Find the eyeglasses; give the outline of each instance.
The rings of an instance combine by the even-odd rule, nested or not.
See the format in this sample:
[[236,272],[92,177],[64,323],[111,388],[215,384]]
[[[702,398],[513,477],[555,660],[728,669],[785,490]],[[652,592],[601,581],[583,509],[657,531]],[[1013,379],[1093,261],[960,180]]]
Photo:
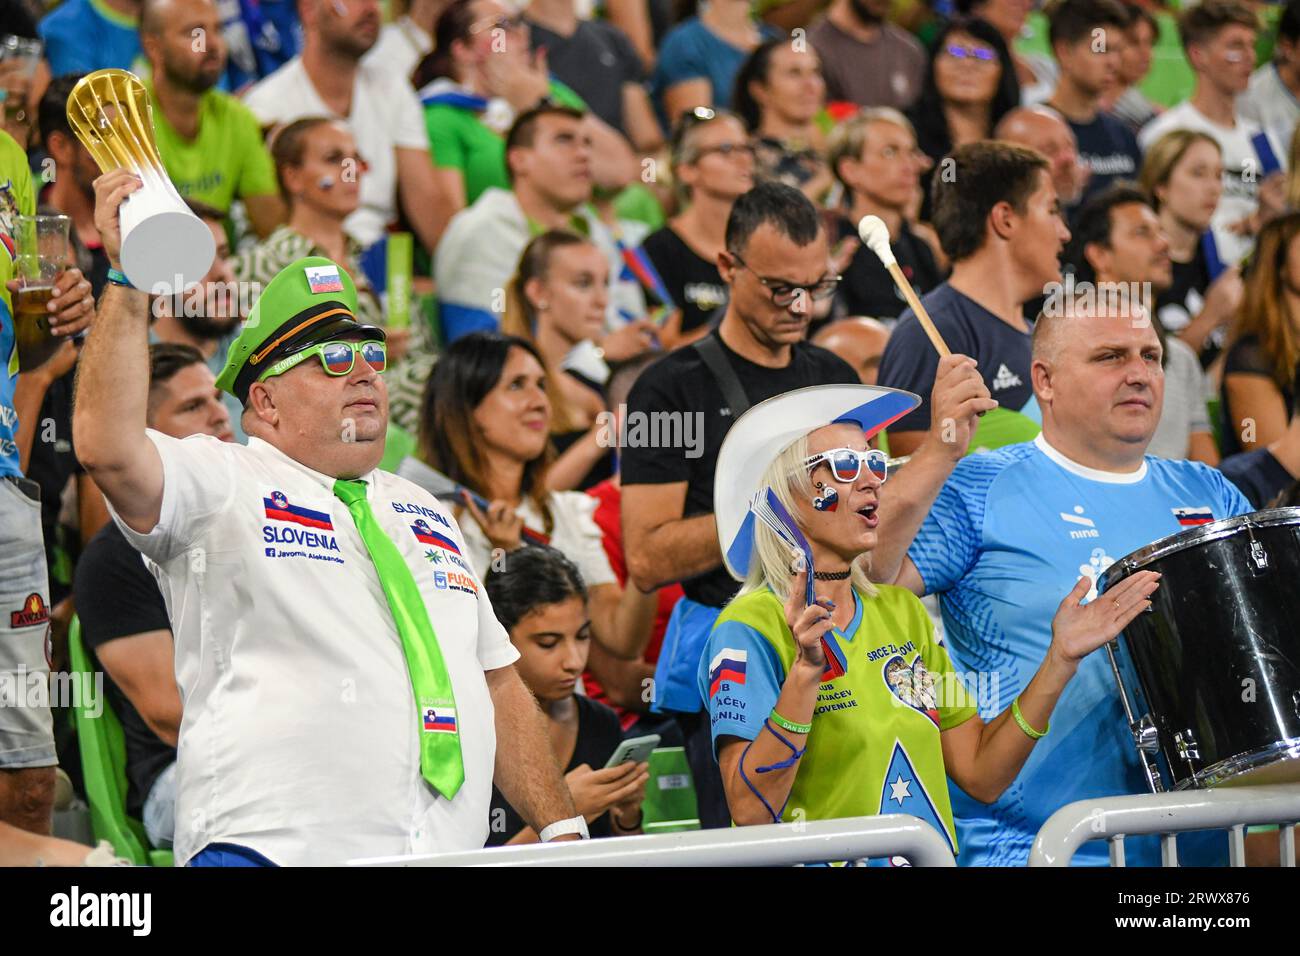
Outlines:
[[258,378],[258,382],[284,373],[312,356],[318,356],[326,374],[337,377],[349,374],[354,367],[357,354],[376,372],[384,372],[386,368],[386,343],[373,340],[359,341],[336,341],[314,344],[299,352],[284,357],[269,367]]
[[521,28],[525,22],[521,13],[511,16],[501,15],[485,19],[470,25],[467,32],[473,36],[490,29],[500,29],[504,31],[512,31]]
[[957,44],[945,45],[944,52],[955,59],[973,59],[983,62],[993,62],[996,58],[996,54],[989,48],[964,46]]
[[707,155],[716,154],[729,158],[733,156],[746,156],[753,158],[755,154],[754,147],[748,143],[723,143],[714,146],[702,147],[695,151],[695,160]]
[[808,457],[805,461],[805,466],[810,470],[822,462],[827,463],[835,480],[842,483],[850,483],[858,480],[864,461],[873,476],[883,483],[888,478],[888,457],[883,451],[876,449],[861,451],[845,447],[830,450]]
[[795,302],[801,292],[805,292],[814,300],[823,300],[833,296],[842,278],[838,275],[824,277],[810,285],[804,286],[771,279],[760,275],[747,265],[739,255],[729,250],[728,253],[740,267],[752,272],[757,280],[767,289],[774,304],[781,308],[786,308]]

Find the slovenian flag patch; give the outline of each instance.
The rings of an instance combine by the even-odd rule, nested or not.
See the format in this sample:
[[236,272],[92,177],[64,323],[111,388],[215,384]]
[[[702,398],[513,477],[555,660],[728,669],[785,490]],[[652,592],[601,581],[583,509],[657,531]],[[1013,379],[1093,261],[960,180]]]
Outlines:
[[746,683],[746,676],[747,650],[725,648],[715,656],[710,665],[709,677],[710,683],[709,695],[712,699],[723,682],[742,684]]
[[278,490],[272,492],[269,497],[264,497],[264,512],[267,519],[297,524],[306,527],[321,530],[333,531],[331,516],[327,513],[290,504],[286,496]]
[[1172,508],[1173,514],[1180,526],[1191,527],[1208,524],[1214,521],[1212,510],[1208,507],[1202,506],[1198,507]]
[[456,712],[454,708],[424,707],[423,712],[423,731],[434,733],[457,733],[457,723]]
[[317,294],[331,292],[343,292],[343,286],[337,266],[321,266],[305,267],[305,273],[311,294]]
[[422,519],[418,519],[410,527],[419,542],[443,549],[459,555],[461,552],[452,538],[433,529]]

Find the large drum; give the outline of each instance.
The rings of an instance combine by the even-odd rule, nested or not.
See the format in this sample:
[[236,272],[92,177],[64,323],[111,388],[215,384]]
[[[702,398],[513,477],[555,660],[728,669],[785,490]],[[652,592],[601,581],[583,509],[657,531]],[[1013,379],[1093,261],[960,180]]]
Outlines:
[[1099,594],[1139,570],[1155,570],[1163,575],[1150,612],[1140,614],[1108,649],[1130,725],[1153,790],[1300,781],[1300,507],[1267,510],[1214,522],[1166,537],[1115,562],[1100,578]]

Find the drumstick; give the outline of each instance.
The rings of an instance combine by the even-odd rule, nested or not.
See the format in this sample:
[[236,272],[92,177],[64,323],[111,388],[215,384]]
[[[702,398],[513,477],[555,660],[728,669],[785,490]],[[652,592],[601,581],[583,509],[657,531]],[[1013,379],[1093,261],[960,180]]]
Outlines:
[[898,264],[890,246],[888,228],[878,216],[870,215],[859,221],[858,234],[865,245],[875,253],[889,272],[897,286],[902,292],[909,306],[917,317],[935,349],[942,358],[948,356],[950,351]]

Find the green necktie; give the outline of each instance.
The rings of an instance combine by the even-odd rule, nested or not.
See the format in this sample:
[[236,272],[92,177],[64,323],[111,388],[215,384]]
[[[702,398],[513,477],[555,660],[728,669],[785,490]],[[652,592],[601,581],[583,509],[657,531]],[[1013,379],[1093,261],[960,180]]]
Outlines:
[[454,797],[465,779],[452,684],[430,619],[413,574],[396,545],[378,523],[366,498],[365,481],[337,479],[334,486],[334,494],[346,504],[375,567],[400,637],[407,663],[420,722],[421,775],[448,800]]

